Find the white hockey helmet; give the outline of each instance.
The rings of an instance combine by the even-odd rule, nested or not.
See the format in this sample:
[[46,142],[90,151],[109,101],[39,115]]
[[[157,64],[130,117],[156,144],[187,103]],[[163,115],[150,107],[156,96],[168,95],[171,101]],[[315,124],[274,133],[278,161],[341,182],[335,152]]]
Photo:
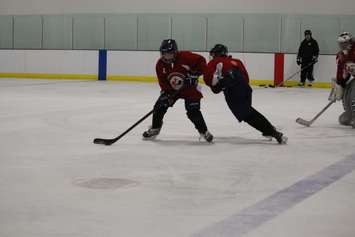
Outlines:
[[340,34],[337,41],[340,49],[344,51],[345,50],[350,50],[351,48],[351,47],[353,40],[352,35],[348,32],[344,32]]

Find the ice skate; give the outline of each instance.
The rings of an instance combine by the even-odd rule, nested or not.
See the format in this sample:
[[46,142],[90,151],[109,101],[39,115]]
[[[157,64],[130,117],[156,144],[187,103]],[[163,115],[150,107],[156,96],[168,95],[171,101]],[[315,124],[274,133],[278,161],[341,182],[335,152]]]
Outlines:
[[212,134],[208,131],[207,131],[203,134],[204,133],[200,133],[200,138],[199,140],[203,139],[208,142],[211,143],[213,142],[213,138],[214,138]]
[[350,126],[354,129],[355,129],[355,118],[353,118],[350,122]]
[[279,144],[287,144],[288,138],[288,136],[287,138],[284,134],[283,136],[283,133],[276,131],[274,135],[272,136],[275,138]]
[[157,135],[159,135],[161,128],[150,128],[142,134],[143,138],[143,140],[151,140],[155,139]]

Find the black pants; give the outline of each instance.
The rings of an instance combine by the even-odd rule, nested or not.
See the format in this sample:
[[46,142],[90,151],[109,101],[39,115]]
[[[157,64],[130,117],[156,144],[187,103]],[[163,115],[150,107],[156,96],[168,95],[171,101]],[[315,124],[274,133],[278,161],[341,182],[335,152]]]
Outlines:
[[301,83],[305,83],[305,82],[307,78],[310,82],[314,81],[313,72],[313,67],[314,69],[312,62],[312,61],[307,62],[307,61],[301,64],[301,69],[304,69],[301,72]]
[[251,108],[252,100],[252,89],[248,83],[244,79],[242,75],[239,71],[236,71],[233,77],[223,79],[223,91],[227,104],[231,111],[238,120],[240,122],[244,120],[245,118],[249,116],[252,111],[252,106]]
[[259,131],[265,136],[275,136],[276,132],[274,127],[262,114],[252,107],[252,90],[248,83],[244,80],[242,75],[238,72],[236,72],[233,78],[228,78],[223,82],[224,88],[223,92],[224,92],[225,99],[231,111],[237,119],[240,122],[244,121]]
[[[200,100],[194,101],[189,100],[185,99],[185,104],[186,114],[189,119],[194,125],[200,134],[204,134],[207,130],[207,126],[205,122],[202,114],[200,110]],[[153,119],[152,124],[152,128],[161,128],[163,123],[163,119],[169,107],[167,104],[161,102],[160,96],[154,106]],[[174,105],[172,104],[169,106],[171,107]]]

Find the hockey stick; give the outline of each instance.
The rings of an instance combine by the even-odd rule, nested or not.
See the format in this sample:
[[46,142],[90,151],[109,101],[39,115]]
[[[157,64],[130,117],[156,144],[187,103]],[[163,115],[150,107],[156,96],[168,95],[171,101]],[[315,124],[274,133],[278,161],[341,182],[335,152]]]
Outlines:
[[268,88],[267,87],[273,88],[283,86],[283,84],[293,78],[293,77],[309,67],[315,64],[316,62],[314,61],[304,67],[300,69],[281,82],[276,85],[268,84],[270,85],[259,85],[262,87]]
[[143,121],[151,115],[154,111],[154,109],[145,115],[139,120],[129,128],[121,134],[120,135],[116,137],[111,139],[97,138],[94,139],[93,143],[96,144],[110,145],[114,143],[124,136],[126,134]]
[[316,63],[316,61],[313,61],[307,65],[296,72],[288,77],[288,78],[276,85],[275,87],[279,87],[283,85],[283,84],[291,79],[296,75],[300,73],[306,69],[310,67]]
[[[134,124],[121,134],[120,135],[116,137],[111,139],[97,138],[94,139],[93,143],[96,144],[110,145],[116,142],[139,124],[142,122],[152,114],[154,113],[154,109],[153,109],[145,115]],[[185,87],[184,86],[178,90],[174,93],[172,93],[171,97],[176,99],[176,98],[181,90]]]
[[302,119],[303,118],[298,118],[297,117],[296,122],[299,124],[303,125],[307,127],[311,127],[309,126],[322,114],[334,103],[335,103],[335,100],[332,100],[311,120],[310,121]]

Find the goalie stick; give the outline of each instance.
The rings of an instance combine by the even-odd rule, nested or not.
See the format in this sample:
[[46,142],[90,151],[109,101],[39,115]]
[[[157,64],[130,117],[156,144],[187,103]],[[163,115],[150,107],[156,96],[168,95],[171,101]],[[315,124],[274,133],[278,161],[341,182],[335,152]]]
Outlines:
[[311,120],[309,121],[301,118],[297,118],[296,121],[297,123],[307,127],[310,127],[313,122],[322,114],[334,103],[335,103],[335,100],[332,100]]

